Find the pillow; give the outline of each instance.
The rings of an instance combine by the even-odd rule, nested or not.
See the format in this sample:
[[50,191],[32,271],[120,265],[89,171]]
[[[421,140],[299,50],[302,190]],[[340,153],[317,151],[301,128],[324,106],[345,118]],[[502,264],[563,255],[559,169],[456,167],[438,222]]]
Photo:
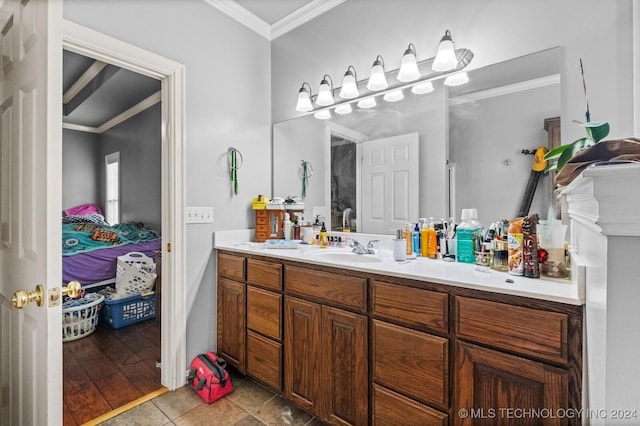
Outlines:
[[91,203],[79,205],[63,211],[64,214],[68,216],[73,215],[86,215],[96,213],[101,215],[103,214],[99,207]]
[[101,225],[105,225],[108,226],[104,218],[101,214],[93,213],[94,214],[80,215],[73,215],[65,216],[61,219],[63,224],[86,223],[93,223]]

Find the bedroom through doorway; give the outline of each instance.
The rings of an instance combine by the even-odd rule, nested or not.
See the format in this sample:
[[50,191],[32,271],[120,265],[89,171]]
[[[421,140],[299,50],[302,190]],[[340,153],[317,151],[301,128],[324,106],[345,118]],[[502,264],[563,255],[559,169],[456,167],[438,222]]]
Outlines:
[[[162,128],[161,81],[69,50],[63,50],[63,141],[62,164],[63,200],[63,282],[80,281],[84,291],[108,298],[102,302],[97,327],[92,331],[90,321],[78,328],[63,326],[63,408],[65,425],[82,424],[135,401],[161,388],[161,310],[162,196]],[[142,270],[124,271],[128,264],[117,263],[118,259],[135,259],[128,265],[143,266]]]

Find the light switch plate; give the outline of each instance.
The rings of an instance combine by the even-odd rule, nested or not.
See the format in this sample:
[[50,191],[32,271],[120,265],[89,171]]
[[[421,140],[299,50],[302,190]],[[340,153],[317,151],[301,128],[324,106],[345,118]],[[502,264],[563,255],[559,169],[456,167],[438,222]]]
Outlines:
[[213,223],[214,218],[213,213],[214,215],[213,207],[187,207],[185,214],[185,223],[189,224],[202,223]]

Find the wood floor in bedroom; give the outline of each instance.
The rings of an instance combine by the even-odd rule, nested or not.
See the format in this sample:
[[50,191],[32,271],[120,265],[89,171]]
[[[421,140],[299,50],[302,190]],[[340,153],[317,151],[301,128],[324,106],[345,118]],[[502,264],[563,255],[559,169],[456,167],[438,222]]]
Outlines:
[[108,325],[99,323],[95,331],[90,336],[63,343],[63,417],[65,426],[80,425],[161,388],[160,371],[156,364],[160,357],[160,321],[158,317],[115,330]]

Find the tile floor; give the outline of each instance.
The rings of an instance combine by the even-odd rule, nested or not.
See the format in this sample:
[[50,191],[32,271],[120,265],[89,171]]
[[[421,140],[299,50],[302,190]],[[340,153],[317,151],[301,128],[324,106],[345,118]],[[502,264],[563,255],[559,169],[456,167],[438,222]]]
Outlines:
[[178,426],[203,425],[228,426],[235,425],[242,426],[281,425],[319,426],[325,424],[250,379],[231,374],[235,392],[209,405],[204,403],[189,386],[185,386],[175,391],[165,393],[122,414],[104,422],[100,425],[155,426],[174,425]]

